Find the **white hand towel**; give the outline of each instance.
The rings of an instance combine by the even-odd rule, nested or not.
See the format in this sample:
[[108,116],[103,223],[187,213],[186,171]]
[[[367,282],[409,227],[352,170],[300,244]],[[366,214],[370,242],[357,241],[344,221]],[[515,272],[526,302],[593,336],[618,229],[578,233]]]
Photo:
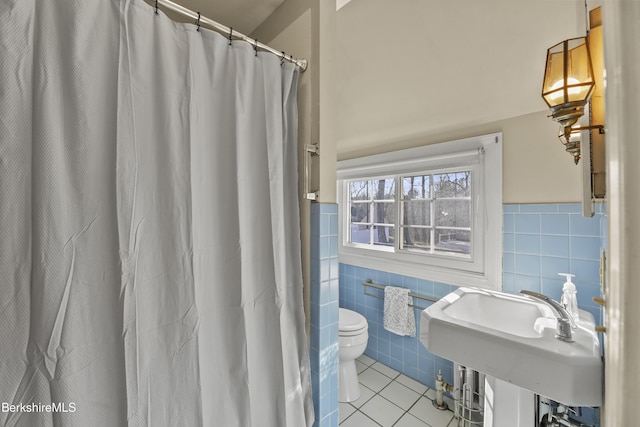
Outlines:
[[400,287],[386,286],[384,292],[384,329],[402,336],[408,336],[415,337],[416,331],[415,316],[412,308],[408,305],[413,303],[413,298],[409,296],[410,289]]

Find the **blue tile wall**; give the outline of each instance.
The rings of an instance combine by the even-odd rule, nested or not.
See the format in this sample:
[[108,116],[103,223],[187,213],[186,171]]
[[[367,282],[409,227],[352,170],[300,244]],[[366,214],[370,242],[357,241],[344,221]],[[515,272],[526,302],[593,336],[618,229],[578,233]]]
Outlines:
[[310,353],[313,404],[316,418],[313,427],[337,427],[339,419],[338,412],[338,374],[339,368],[338,345],[338,272],[338,206],[334,204],[315,204],[311,204],[311,237],[310,260],[311,291],[310,296],[311,310]]
[[[601,248],[606,248],[607,219],[605,205],[596,204],[596,215],[592,218],[584,218],[581,213],[581,205],[576,203],[566,204],[509,204],[503,206],[503,291],[515,293],[525,289],[541,292],[557,300],[561,297],[564,280],[558,273],[570,273],[576,276],[573,280],[577,287],[579,307],[590,312],[598,324],[602,324],[603,315],[599,306],[592,301],[592,297],[601,295],[599,264]],[[369,322],[369,341],[365,354],[430,387],[434,387],[435,375],[441,369],[446,382],[452,382],[452,363],[428,352],[417,338],[401,337],[386,331],[382,326],[383,300],[365,295],[362,282],[371,278],[377,284],[407,287],[414,292],[439,298],[452,291],[454,286],[345,264],[339,264],[339,305],[363,314]],[[580,421],[599,427],[599,410],[591,408],[580,408]],[[382,296],[382,291],[371,289],[367,291]],[[419,337],[419,312],[415,310],[416,317]],[[419,305],[428,303],[416,300]]]
[[[435,376],[439,370],[443,373],[444,380],[451,383],[453,374],[452,362],[432,354],[419,342],[420,326],[419,310],[415,309],[417,332],[416,337],[399,336],[384,329],[383,324],[383,299],[378,298],[364,294],[364,288],[362,282],[370,278],[375,284],[400,286],[408,288],[413,292],[427,296],[439,298],[451,292],[455,288],[449,285],[345,264],[340,264],[340,306],[361,313],[367,318],[369,338],[365,354],[374,359],[406,375],[415,379],[432,388],[435,388]],[[383,296],[383,291],[371,288],[367,288],[367,293]],[[413,304],[427,306],[429,302],[415,299]]]
[[558,273],[570,273],[576,276],[573,280],[577,287],[579,307],[592,313],[597,323],[602,324],[602,312],[599,306],[593,302],[592,297],[601,295],[600,277],[599,273],[601,249],[606,246],[606,218],[604,205],[597,203],[595,216],[587,219],[581,215],[581,204],[545,204],[539,205],[515,204],[504,205],[503,264],[503,288],[505,292],[518,293],[524,289],[540,292],[558,301],[561,297],[564,280]]

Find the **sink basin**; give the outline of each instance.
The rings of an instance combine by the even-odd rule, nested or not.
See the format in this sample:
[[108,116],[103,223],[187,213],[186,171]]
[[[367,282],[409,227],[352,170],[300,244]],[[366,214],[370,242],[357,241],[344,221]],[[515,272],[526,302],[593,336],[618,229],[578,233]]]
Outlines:
[[521,387],[543,396],[571,406],[600,406],[602,402],[602,379],[603,367],[599,342],[593,317],[590,313],[580,310],[580,316],[573,331],[574,342],[569,343],[555,339],[556,319],[554,311],[544,303],[522,296],[481,289],[461,287],[430,306],[421,313],[420,341],[432,353]]

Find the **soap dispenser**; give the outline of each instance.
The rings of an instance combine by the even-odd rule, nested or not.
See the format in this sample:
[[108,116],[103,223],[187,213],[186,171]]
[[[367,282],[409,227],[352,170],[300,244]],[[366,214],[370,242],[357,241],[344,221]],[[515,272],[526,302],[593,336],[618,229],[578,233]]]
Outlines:
[[562,273],[558,273],[559,275],[564,276],[566,280],[563,286],[563,292],[561,300],[561,303],[573,318],[574,321],[579,319],[579,315],[577,300],[577,291],[575,285],[572,281],[571,278],[576,276],[570,274]]

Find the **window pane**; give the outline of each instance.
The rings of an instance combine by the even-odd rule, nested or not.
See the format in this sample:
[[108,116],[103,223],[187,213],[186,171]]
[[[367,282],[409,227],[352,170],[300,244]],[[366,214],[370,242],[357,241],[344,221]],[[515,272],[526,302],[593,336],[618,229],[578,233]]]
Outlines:
[[370,203],[366,202],[351,202],[351,222],[363,222],[367,223],[371,221],[369,221],[369,209]]
[[465,171],[461,172],[442,174],[433,175],[434,185],[434,198],[471,197],[471,171]]
[[435,200],[435,220],[436,226],[443,227],[470,227],[471,221],[471,201],[467,199],[460,200]]
[[373,213],[374,217],[373,222],[380,224],[394,224],[396,215],[395,212],[395,204],[390,202],[373,202]]
[[422,225],[427,226],[431,225],[430,214],[430,207],[432,202],[427,200],[417,200],[413,201],[408,201],[402,202],[403,212],[402,225]]
[[[366,180],[349,182],[349,190],[351,215],[350,222],[351,242],[376,246],[393,246],[395,241],[395,228],[399,226],[401,231],[400,248],[428,252],[470,254],[471,216],[471,171],[441,173],[433,175],[427,174],[399,177],[401,185],[401,217],[397,219],[396,190],[396,178],[377,178]],[[431,233],[434,226],[439,228],[433,230],[435,236],[433,242]]]
[[359,225],[351,224],[351,243],[357,243],[370,244],[370,235],[369,226],[365,225]]
[[402,192],[402,197],[405,199],[415,199],[422,198],[420,199],[430,198],[429,188],[430,184],[429,185],[430,176],[426,175],[422,175],[418,176],[404,177],[402,180],[403,185]]
[[452,252],[466,254],[470,254],[470,231],[457,230],[437,229],[435,232],[435,251]]
[[392,178],[388,178],[386,179],[382,179],[371,181],[372,185],[373,200],[395,200],[395,180]]
[[430,228],[422,228],[402,227],[403,235],[403,249],[416,249],[428,251],[430,250]]
[[393,246],[394,244],[395,236],[394,227],[388,226],[373,226],[373,244],[383,246]]
[[369,181],[360,181],[356,182],[349,182],[350,196],[350,200],[370,200],[369,193],[369,184],[368,186]]

